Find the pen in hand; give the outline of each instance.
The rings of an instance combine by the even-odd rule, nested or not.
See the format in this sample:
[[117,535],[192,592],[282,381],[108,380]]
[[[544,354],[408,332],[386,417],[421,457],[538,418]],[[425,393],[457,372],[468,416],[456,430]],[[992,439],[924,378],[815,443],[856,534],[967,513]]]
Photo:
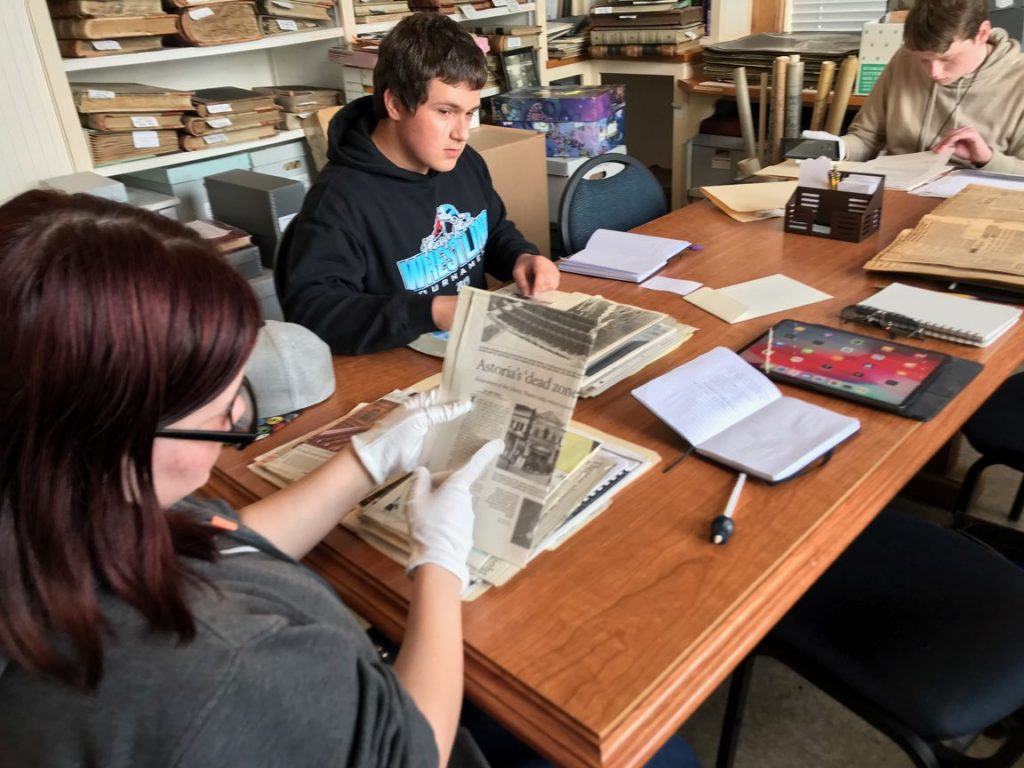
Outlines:
[[730,495],[723,513],[713,520],[711,526],[711,543],[722,545],[728,541],[735,529],[735,525],[732,519],[747,477],[746,473],[740,472]]

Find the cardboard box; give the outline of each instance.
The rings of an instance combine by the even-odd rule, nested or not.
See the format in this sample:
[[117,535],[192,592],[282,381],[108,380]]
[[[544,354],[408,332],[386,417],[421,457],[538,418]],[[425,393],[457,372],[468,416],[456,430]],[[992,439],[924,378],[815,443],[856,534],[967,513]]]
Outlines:
[[[560,205],[562,195],[571,177],[589,158],[582,157],[574,158],[548,157],[546,161],[548,188],[549,221],[554,224],[558,219],[558,209]],[[608,152],[626,154],[627,150],[625,146],[620,144]],[[607,167],[602,164],[598,168]]]
[[904,24],[899,23],[866,22],[863,29],[859,54],[859,69],[854,94],[867,95],[877,81],[888,62],[902,45]]
[[601,86],[556,86],[523,88],[493,97],[492,107],[496,124],[501,126],[540,131],[546,134],[546,155],[550,157],[590,157],[605,153],[622,143],[625,137],[625,108],[624,90],[621,85]]
[[482,156],[488,167],[495,188],[506,206],[507,214],[527,240],[534,243],[544,255],[550,254],[550,238],[546,192],[545,137],[541,133],[487,125],[482,125],[470,132],[469,144]]
[[249,170],[250,166],[249,153],[242,152],[208,160],[120,175],[120,179],[131,186],[146,189],[179,198],[178,213],[179,220],[184,221],[213,218],[204,181],[205,176],[235,169]]
[[146,189],[126,186],[127,200],[129,204],[155,212],[172,219],[178,220],[178,207],[181,202],[179,198]]

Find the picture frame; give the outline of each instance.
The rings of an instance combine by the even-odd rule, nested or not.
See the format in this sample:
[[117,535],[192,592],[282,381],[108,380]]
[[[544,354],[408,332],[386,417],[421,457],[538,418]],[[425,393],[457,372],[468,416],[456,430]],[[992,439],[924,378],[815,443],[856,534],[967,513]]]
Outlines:
[[536,48],[526,47],[500,52],[500,60],[502,73],[507,89],[511,91],[521,88],[541,86]]

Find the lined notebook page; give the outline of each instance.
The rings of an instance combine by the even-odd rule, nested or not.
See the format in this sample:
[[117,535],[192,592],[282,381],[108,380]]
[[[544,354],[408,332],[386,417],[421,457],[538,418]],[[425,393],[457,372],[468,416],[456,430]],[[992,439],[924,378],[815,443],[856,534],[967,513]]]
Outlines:
[[897,313],[911,318],[924,326],[927,335],[977,346],[987,346],[1011,327],[1020,317],[1021,309],[1016,307],[960,297],[955,295],[894,283],[860,303],[880,310]]

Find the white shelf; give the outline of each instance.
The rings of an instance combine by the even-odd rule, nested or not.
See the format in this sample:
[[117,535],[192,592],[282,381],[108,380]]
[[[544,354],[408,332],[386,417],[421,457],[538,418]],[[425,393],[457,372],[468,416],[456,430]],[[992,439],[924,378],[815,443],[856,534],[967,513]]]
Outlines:
[[[500,7],[482,10],[472,10],[468,13],[463,10],[458,10],[449,17],[459,22],[481,21],[488,19],[502,17],[520,13],[531,12],[535,10],[535,3],[517,3],[512,7],[504,5]],[[372,34],[389,30],[399,22],[396,21],[372,23],[356,23],[353,28],[355,35],[364,34]]]
[[342,39],[343,31],[341,27],[330,28],[274,35],[255,41],[214,46],[194,47],[175,47],[165,48],[155,51],[76,59],[63,59],[63,67],[66,72],[72,72],[120,67],[163,62],[175,62],[187,59],[211,56],[215,56],[303,44],[321,40]]
[[93,172],[105,176],[112,176],[208,159],[214,157],[257,149],[304,138],[304,131],[300,129],[286,131],[279,131],[275,136],[260,140],[227,145],[203,150],[180,152],[135,160],[96,166]]

